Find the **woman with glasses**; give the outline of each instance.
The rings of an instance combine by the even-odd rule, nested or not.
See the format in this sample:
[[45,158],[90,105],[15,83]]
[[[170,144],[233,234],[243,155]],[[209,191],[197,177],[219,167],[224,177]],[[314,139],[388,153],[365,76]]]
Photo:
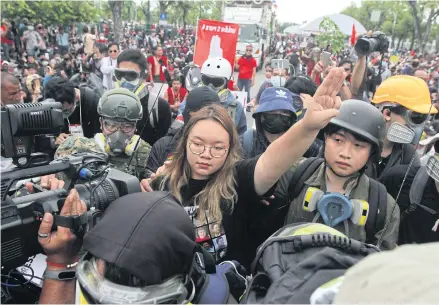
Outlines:
[[[330,119],[338,114],[339,101],[334,97],[341,85],[345,76],[343,69],[334,69],[326,81],[324,95],[311,102],[304,118],[298,123],[294,125],[281,137],[271,144],[263,154],[251,159],[240,161],[240,150],[239,137],[234,124],[228,112],[220,105],[208,105],[192,115],[184,129],[171,162],[150,182],[142,180],[142,190],[153,190],[170,191],[183,205],[193,220],[195,230],[203,228],[213,242],[213,254],[216,260],[235,259],[248,268],[255,254],[249,226],[252,206],[260,204],[261,198],[270,197],[278,180],[305,152],[314,140],[320,129],[327,125]],[[220,224],[224,233],[221,237],[227,247],[227,251],[219,251],[214,246],[218,243],[209,228],[215,223]],[[283,91],[278,95],[284,95]]]

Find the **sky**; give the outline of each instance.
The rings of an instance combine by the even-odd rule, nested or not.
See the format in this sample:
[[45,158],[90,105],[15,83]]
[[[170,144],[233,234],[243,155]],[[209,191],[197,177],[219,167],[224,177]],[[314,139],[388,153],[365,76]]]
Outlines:
[[278,8],[276,12],[277,18],[280,22],[289,22],[301,24],[305,21],[307,23],[321,16],[339,13],[352,3],[359,5],[362,0],[276,0]]

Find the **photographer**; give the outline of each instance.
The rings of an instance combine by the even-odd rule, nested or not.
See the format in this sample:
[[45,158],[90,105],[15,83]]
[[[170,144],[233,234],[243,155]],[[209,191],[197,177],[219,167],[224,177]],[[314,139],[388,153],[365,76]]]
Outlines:
[[[198,303],[219,303],[223,301],[237,303],[229,294],[229,289],[215,288],[216,292],[211,295],[204,295],[206,290],[206,271],[210,268],[208,254],[197,247],[192,222],[176,199],[168,193],[155,192],[150,194],[136,193],[122,197],[113,202],[106,211],[105,216],[93,229],[86,234],[83,241],[75,236],[68,228],[58,226],[58,230],[52,233],[53,217],[49,212],[45,214],[38,233],[38,239],[48,257],[44,283],[39,303],[46,304],[72,304],[79,301],[87,304],[142,303],[176,304],[189,302]],[[74,189],[68,197],[61,211],[61,216],[66,217],[85,213],[85,205],[81,203],[78,193]],[[86,254],[78,262],[77,258],[81,243]],[[225,281],[228,271],[221,275],[221,281]]]
[[61,79],[60,77],[54,77],[49,81],[48,81],[44,91],[44,99],[54,99],[55,101],[62,102],[63,108],[63,114],[65,121],[65,126],[61,134],[56,139],[54,148],[56,149],[70,134],[81,135],[91,139],[95,134],[99,132],[100,128],[98,120],[97,106],[99,102],[99,95],[91,89],[87,87],[75,88],[74,84],[70,81]]

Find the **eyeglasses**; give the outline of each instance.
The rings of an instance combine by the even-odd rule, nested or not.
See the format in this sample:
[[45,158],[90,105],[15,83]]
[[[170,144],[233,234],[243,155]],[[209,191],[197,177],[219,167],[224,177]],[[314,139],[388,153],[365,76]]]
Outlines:
[[252,49],[246,49],[246,52],[252,52]]
[[125,78],[125,80],[130,81],[134,81],[140,78],[140,76],[139,72],[133,70],[116,68],[114,70],[114,75],[117,80],[122,80],[122,78]]
[[216,88],[220,88],[224,87],[226,83],[226,78],[212,77],[202,74],[201,76],[201,80],[203,84],[203,85],[207,86],[210,84],[211,84]]
[[107,52],[112,53],[116,53],[119,51],[117,50],[110,50]]
[[130,133],[134,131],[136,126],[136,122],[118,122],[113,120],[107,119],[103,119],[103,127],[107,130],[112,133],[116,132],[119,128],[123,133]]
[[220,158],[224,156],[227,152],[229,150],[225,148],[220,146],[208,146],[203,144],[191,142],[189,142],[189,148],[192,153],[196,155],[200,155],[203,154],[206,149],[206,148],[210,149],[210,155],[215,158]]

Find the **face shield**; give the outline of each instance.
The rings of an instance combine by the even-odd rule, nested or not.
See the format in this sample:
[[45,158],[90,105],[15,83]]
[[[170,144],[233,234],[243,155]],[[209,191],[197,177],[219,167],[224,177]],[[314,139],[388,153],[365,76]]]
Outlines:
[[177,276],[170,278],[161,284],[142,287],[129,287],[116,284],[106,279],[98,272],[96,259],[88,260],[81,260],[77,267],[76,274],[80,288],[80,300],[89,304],[180,304],[187,300],[187,290],[184,284],[183,277]]
[[404,124],[397,122],[393,122],[389,128],[387,132],[387,138],[390,142],[406,144],[411,144],[415,145],[419,143],[424,129],[424,124],[428,117],[428,115],[415,112],[411,110],[406,109],[403,107],[397,106],[392,109],[392,112],[400,116],[404,119]]

